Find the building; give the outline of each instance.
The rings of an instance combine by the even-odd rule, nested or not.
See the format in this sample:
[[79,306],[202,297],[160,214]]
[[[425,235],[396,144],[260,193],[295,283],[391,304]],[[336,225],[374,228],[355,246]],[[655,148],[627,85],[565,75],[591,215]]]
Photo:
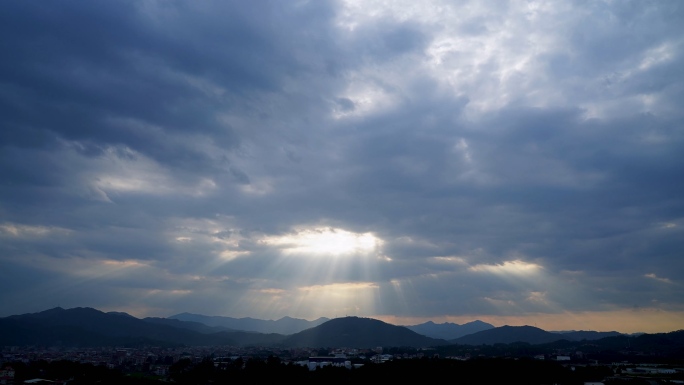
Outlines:
[[343,357],[309,357],[308,361],[297,362],[301,365],[306,365],[310,371],[327,366],[333,366],[344,367],[350,370],[352,366],[350,361]]
[[8,366],[1,370],[0,373],[0,384],[5,385],[7,385],[14,384],[15,372],[13,368],[9,366]]

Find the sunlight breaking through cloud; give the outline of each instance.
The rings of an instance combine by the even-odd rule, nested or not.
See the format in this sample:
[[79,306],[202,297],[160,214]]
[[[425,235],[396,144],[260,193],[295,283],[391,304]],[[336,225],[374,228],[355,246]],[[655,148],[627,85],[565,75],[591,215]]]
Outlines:
[[295,308],[305,307],[310,311],[312,308],[334,316],[352,315],[373,314],[376,310],[376,302],[379,289],[379,285],[373,282],[343,282],[321,285],[315,285],[299,287],[296,294]]
[[356,233],[336,228],[331,228],[319,228],[300,230],[293,233],[282,236],[275,236],[263,238],[262,243],[280,248],[285,254],[328,255],[337,256],[341,255],[358,254],[369,254],[381,247],[383,242],[372,233]]
[[[680,170],[684,169],[684,113],[684,27],[681,2],[508,2],[504,5],[475,1],[344,0],[328,2],[146,2],[0,2],[0,38],[8,50],[0,76],[3,113],[0,117],[0,301],[3,315],[43,310],[57,303],[118,309],[152,309],[160,315],[187,311],[228,315],[283,317],[387,314],[411,317],[523,317],[527,314],[589,314],[639,308],[657,309],[671,315],[670,324],[682,319],[684,270],[684,196]],[[46,35],[58,49],[42,49]]]
[[539,265],[519,260],[513,260],[511,261],[505,261],[500,264],[492,265],[482,264],[471,266],[469,270],[477,272],[485,272],[500,275],[529,275],[537,273],[543,268]]

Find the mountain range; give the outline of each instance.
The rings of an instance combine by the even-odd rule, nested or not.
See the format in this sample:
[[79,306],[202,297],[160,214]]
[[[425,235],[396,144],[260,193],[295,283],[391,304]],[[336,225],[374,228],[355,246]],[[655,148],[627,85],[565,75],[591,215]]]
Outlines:
[[499,343],[508,344],[518,342],[523,342],[531,344],[544,344],[562,340],[572,341],[591,340],[596,340],[607,337],[611,337],[620,335],[620,333],[614,331],[610,332],[578,331],[563,333],[556,333],[545,331],[539,328],[531,326],[507,326],[499,327],[481,331],[448,341],[455,344],[470,345],[491,345]]
[[293,334],[319,325],[330,319],[322,317],[312,321],[301,319],[286,317],[276,320],[266,320],[251,318],[235,318],[219,316],[210,316],[188,313],[182,313],[168,317],[170,319],[191,322],[195,322],[210,326],[223,328],[233,330],[239,330],[263,333]]
[[63,309],[59,307],[41,312],[0,318],[0,346],[25,345],[70,346],[90,346],[154,344],[159,345],[276,345],[285,337],[277,334],[266,334],[241,331],[224,331],[212,332],[208,329],[198,331],[203,326],[194,324],[185,324],[181,327],[171,325],[158,319],[139,319],[125,313],[106,313],[90,308]]
[[[506,326],[498,327],[479,321],[461,325],[428,323],[407,327],[392,325],[372,318],[347,317],[328,320],[323,318],[313,321],[299,320],[287,317],[276,321],[268,321],[245,318],[211,317],[184,313],[168,318],[136,318],[126,313],[114,312],[107,313],[91,308],[77,308],[69,309],[55,308],[41,312],[0,318],[0,346],[40,345],[45,346],[81,346],[184,345],[188,346],[215,345],[289,347],[350,347],[363,348],[399,346],[425,347],[451,344],[466,345],[483,345],[508,344],[520,342],[534,345],[566,341],[597,341],[609,348],[641,343],[651,347],[666,344],[677,349],[684,345],[684,331],[662,334],[628,336],[615,332],[575,331],[569,332],[548,332],[532,326]],[[305,325],[317,325],[292,333],[263,333],[255,330],[272,331],[267,326],[281,330],[296,330]],[[467,330],[484,329],[456,338],[447,339],[455,333],[462,333]],[[249,330],[230,329],[226,325],[239,326]],[[195,321],[199,319],[213,321],[211,325]],[[440,333],[448,338],[435,338]]]
[[[0,318],[0,346],[32,345],[55,346],[93,346],[116,345],[215,345],[313,347],[328,347],[339,346],[363,348],[382,346],[426,346],[446,344],[445,340],[437,340],[416,333],[404,327],[392,325],[369,318],[346,317],[327,321],[314,327],[286,336],[281,334],[231,330],[218,326],[211,326],[191,321],[183,321],[171,318],[137,318],[125,313],[106,313],[90,308],[77,308],[69,309],[55,308],[41,312]],[[293,319],[287,319],[284,327],[293,327]],[[264,324],[278,326],[277,321],[273,322]]]

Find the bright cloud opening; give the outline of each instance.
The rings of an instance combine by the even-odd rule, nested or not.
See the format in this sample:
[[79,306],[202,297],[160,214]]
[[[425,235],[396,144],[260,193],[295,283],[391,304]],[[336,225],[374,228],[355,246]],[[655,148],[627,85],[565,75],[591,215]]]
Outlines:
[[24,225],[13,223],[4,223],[0,225],[0,236],[5,235],[19,238],[24,237],[26,238],[47,236],[53,234],[65,235],[71,233],[71,231],[67,229],[55,227],[37,226]]
[[519,260],[514,260],[512,261],[505,261],[501,264],[491,265],[483,264],[472,266],[469,270],[477,272],[484,272],[501,275],[529,275],[537,273],[543,268],[539,265]]
[[301,230],[294,233],[276,237],[266,237],[260,242],[280,248],[287,254],[341,255],[358,254],[368,254],[373,252],[382,245],[383,241],[371,233],[356,233],[336,228],[316,228],[312,229]]

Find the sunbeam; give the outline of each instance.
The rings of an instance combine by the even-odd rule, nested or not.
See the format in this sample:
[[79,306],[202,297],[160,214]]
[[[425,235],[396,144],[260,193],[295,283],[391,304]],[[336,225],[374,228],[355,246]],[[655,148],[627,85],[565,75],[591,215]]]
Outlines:
[[382,245],[382,241],[371,233],[355,233],[341,229],[335,228],[326,227],[322,228],[302,229],[283,236],[272,236],[266,237],[261,240],[262,243],[279,248],[285,253],[295,255],[299,254],[312,255],[334,255],[332,256],[355,254],[367,254],[373,252]]

